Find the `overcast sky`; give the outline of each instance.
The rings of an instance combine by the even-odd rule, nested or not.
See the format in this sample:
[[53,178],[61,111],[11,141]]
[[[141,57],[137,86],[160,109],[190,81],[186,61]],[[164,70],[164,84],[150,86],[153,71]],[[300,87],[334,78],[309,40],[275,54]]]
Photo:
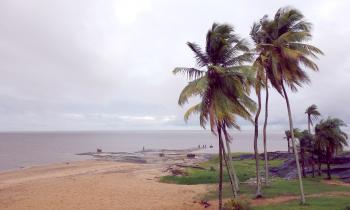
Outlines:
[[[255,0],[231,1],[176,0],[172,1],[156,0],[119,0],[115,1],[63,0],[57,1],[1,0],[0,8],[0,130],[113,130],[136,129],[196,129],[197,120],[191,120],[187,125],[182,121],[186,107],[181,108],[177,104],[178,95],[187,81],[185,77],[175,76],[170,72],[177,66],[195,66],[193,55],[185,43],[190,40],[203,45],[206,33],[213,22],[232,24],[240,36],[249,39],[249,31],[252,24],[266,14],[272,17],[279,7],[292,6],[300,10],[314,26],[312,43],[326,53],[317,61],[321,72],[309,74],[313,83],[290,95],[293,115],[298,127],[305,128],[306,117],[304,113],[306,107],[314,103],[318,105],[323,117],[336,116],[349,123],[350,119],[349,105],[350,101],[350,41],[349,36],[350,2],[331,0],[299,1],[261,1]],[[273,91],[270,106],[270,129],[286,129],[288,125],[286,108],[283,99]],[[241,120],[241,124],[244,129],[251,129],[250,124]]]

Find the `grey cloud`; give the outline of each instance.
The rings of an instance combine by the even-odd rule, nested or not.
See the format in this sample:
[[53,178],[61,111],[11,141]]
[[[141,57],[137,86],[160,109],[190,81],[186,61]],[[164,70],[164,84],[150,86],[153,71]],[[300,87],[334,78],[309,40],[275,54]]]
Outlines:
[[[177,105],[178,94],[186,83],[185,78],[172,75],[171,70],[177,66],[194,66],[193,55],[184,43],[191,40],[203,45],[205,38],[205,34],[213,22],[223,22],[233,24],[240,35],[247,38],[251,25],[265,14],[272,15],[281,6],[292,5],[301,10],[314,25],[314,44],[324,50],[326,55],[319,59],[320,73],[311,73],[312,84],[290,95],[293,113],[297,126],[305,127],[304,109],[309,105],[316,102],[324,116],[333,115],[350,122],[350,113],[346,107],[350,100],[347,96],[350,79],[350,54],[346,48],[350,44],[347,36],[350,32],[347,26],[349,4],[345,1],[284,1],[277,4],[276,1],[246,1],[238,3],[226,0],[219,1],[163,1],[157,0],[75,1],[4,0],[0,2],[0,67],[1,71],[0,84],[0,130],[67,130],[140,129],[171,129],[198,128],[198,120],[195,116],[186,125],[183,121],[183,114],[187,106],[182,108]],[[283,98],[271,90],[270,121],[270,129],[285,129],[287,125],[286,110]],[[243,129],[251,129],[250,123],[240,120]]]

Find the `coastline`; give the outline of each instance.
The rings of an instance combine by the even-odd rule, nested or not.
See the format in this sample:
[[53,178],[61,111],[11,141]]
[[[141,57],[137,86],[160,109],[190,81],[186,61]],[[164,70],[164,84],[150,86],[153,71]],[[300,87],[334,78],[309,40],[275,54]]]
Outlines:
[[[202,209],[197,203],[199,196],[207,192],[211,186],[205,185],[198,185],[194,186],[159,183],[159,177],[170,173],[165,170],[169,165],[184,162],[184,159],[178,157],[186,154],[182,152],[177,155],[170,155],[162,161],[143,163],[112,161],[108,159],[95,158],[95,159],[36,166],[32,166],[24,169],[5,171],[0,172],[0,209],[5,209],[9,210],[22,209],[34,210],[47,209],[55,210],[62,209],[92,209],[170,209]],[[202,161],[202,159],[191,159],[192,163],[198,161]]]

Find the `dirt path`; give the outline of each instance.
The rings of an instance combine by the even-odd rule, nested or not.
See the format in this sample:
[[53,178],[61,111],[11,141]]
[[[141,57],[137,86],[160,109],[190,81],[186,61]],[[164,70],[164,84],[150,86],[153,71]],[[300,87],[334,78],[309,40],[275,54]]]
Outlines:
[[[251,200],[251,205],[253,206],[257,206],[270,205],[288,202],[294,200],[296,200],[300,198],[300,196],[279,196],[277,197],[271,198],[255,199]],[[319,197],[323,196],[323,197],[342,196],[350,196],[350,192],[323,192],[325,193],[320,193],[308,195],[305,197],[310,198]]]
[[[278,204],[287,202],[297,200],[301,197],[297,196],[279,196],[277,197],[272,198],[268,198],[254,199],[250,200],[251,205],[254,206],[261,206]],[[324,192],[326,193],[321,193],[308,195],[305,197],[310,198],[318,197],[322,196],[324,197],[343,196],[350,196],[350,192]],[[212,210],[217,209],[218,201],[216,200],[212,200],[214,201],[209,201],[210,207],[206,208],[205,209]],[[203,206],[198,203],[197,202],[197,207],[202,206],[202,210],[203,209],[205,208]],[[223,202],[223,203],[228,200],[229,199],[225,199]]]
[[202,185],[191,186],[159,183],[157,177],[162,173],[160,167],[156,165],[142,164],[121,163],[102,161],[83,161],[66,164],[60,164],[45,166],[35,167],[18,171],[0,173],[0,210],[16,210],[20,209],[31,210],[42,210],[46,209],[55,210],[98,210],[139,209],[152,210],[202,209],[193,202],[195,196],[206,192],[208,186]]
[[334,185],[342,186],[346,186],[350,187],[350,183],[347,183],[336,180],[325,180],[321,181],[327,184]]

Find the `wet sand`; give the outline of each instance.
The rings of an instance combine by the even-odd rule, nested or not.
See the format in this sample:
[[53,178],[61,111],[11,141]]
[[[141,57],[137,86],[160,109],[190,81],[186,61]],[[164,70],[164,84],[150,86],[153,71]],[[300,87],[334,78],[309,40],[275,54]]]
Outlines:
[[33,167],[20,170],[0,173],[0,209],[5,210],[63,210],[80,210],[139,209],[159,210],[172,209],[204,209],[197,203],[200,196],[209,190],[208,185],[192,185],[192,186],[169,184],[158,182],[158,178],[164,173],[164,165],[156,164],[125,163],[121,162],[94,160],[82,161]]

